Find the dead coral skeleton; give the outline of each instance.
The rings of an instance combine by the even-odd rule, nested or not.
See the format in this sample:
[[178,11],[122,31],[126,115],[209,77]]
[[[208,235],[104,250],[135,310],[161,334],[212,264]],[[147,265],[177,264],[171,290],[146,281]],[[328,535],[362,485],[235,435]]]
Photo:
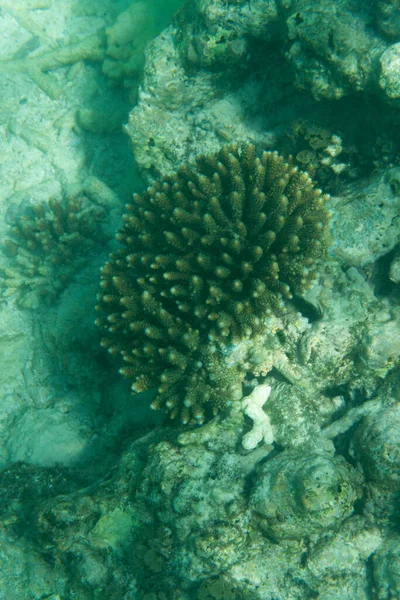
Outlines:
[[98,34],[90,35],[71,45],[61,46],[51,37],[47,35],[31,14],[31,11],[52,8],[52,0],[26,0],[22,6],[17,6],[13,0],[0,0],[0,7],[2,14],[13,18],[23,30],[33,36],[17,50],[12,57],[0,61],[0,74],[11,76],[16,73],[26,76],[33,82],[48,96],[54,100],[63,94],[63,88],[49,72],[65,66],[84,61],[103,61],[105,54],[105,44],[102,36]]

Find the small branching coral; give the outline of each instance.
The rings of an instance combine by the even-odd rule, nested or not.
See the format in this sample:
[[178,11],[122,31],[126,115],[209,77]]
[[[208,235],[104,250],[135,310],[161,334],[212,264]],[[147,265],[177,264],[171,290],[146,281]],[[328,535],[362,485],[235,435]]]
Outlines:
[[197,156],[196,166],[182,165],[174,176],[168,176],[155,183],[141,195],[135,194],[123,219],[123,226],[117,237],[122,246],[103,267],[97,324],[108,333],[101,343],[113,355],[119,355],[125,363],[119,371],[133,381],[132,389],[135,393],[157,387],[153,408],[166,408],[172,418],[179,416],[184,423],[197,423],[227,407],[234,398],[239,396],[244,375],[239,366],[228,368],[224,357],[230,345],[263,333],[269,315],[282,313],[285,300],[308,289],[317,275],[318,262],[325,257],[329,241],[329,213],[326,207],[327,197],[314,187],[308,174],[292,166],[276,153],[264,152],[258,157],[254,145],[225,145],[217,154]]
[[31,206],[28,214],[24,214],[17,219],[8,237],[4,243],[3,251],[7,258],[6,263],[0,270],[3,297],[16,294],[20,305],[24,307],[37,307],[42,300],[48,303],[54,302],[80,268],[86,264],[90,255],[106,240],[100,224],[105,215],[104,209],[93,205],[85,196],[77,196],[68,199],[64,202],[52,198],[47,202]]

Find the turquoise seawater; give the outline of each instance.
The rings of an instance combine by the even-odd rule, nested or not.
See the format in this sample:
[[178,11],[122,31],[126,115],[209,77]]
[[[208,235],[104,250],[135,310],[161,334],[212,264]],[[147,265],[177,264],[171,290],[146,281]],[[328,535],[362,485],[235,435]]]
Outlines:
[[98,0],[0,0],[0,600],[394,600],[400,597],[400,39],[400,4],[395,0]]

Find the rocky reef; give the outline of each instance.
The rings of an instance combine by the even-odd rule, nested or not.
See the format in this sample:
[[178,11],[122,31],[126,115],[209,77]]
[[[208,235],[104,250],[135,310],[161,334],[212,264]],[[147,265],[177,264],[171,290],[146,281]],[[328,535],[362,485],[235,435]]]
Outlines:
[[[107,477],[96,481],[93,474],[57,469],[44,471],[16,467],[3,473],[7,491],[2,494],[1,513],[3,523],[11,520],[18,543],[34,553],[35,548],[46,548],[46,564],[62,559],[57,569],[61,596],[72,588],[85,598],[101,597],[186,600],[230,597],[239,600],[283,596],[294,598],[314,597],[318,592],[324,597],[369,599],[370,585],[366,563],[373,565],[378,590],[393,588],[395,577],[393,558],[398,550],[395,533],[390,532],[398,517],[389,511],[394,495],[382,495],[373,499],[372,486],[389,486],[398,493],[398,484],[387,471],[371,472],[369,455],[360,449],[371,429],[368,420],[378,423],[380,417],[371,404],[368,413],[357,427],[357,419],[342,421],[341,436],[354,427],[360,439],[355,463],[349,454],[345,459],[330,441],[330,426],[321,428],[318,448],[279,451],[277,447],[269,457],[264,447],[248,452],[240,449],[240,439],[247,426],[241,410],[232,411],[228,418],[215,420],[194,431],[173,431],[161,428],[128,445]],[[38,496],[29,499],[27,490],[34,477]],[[331,403],[328,420],[341,409]],[[387,440],[386,433],[376,440],[376,448]],[[301,420],[297,406],[291,414]],[[376,465],[382,461],[373,450]],[[383,593],[375,598],[390,598]],[[48,482],[54,486],[49,493]]]
[[[308,0],[273,0],[266,2],[233,2],[196,0],[185,5],[175,16],[175,26],[169,27],[147,47],[145,72],[138,103],[132,110],[127,128],[136,159],[147,179],[151,180],[159,173],[173,172],[182,161],[199,153],[215,151],[223,142],[245,139],[273,149],[284,147],[295,154],[291,128],[299,117],[309,130],[319,128],[322,137],[333,138],[323,158],[334,173],[354,174],[355,169],[382,157],[384,145],[392,158],[398,149],[397,140],[390,132],[390,123],[398,122],[399,83],[397,77],[398,49],[383,22],[395,23],[391,16],[399,10],[388,3],[369,4],[344,0],[333,3],[323,0],[311,4]],[[340,110],[329,109],[329,102],[340,104]],[[311,101],[310,94],[317,100],[326,100],[327,104]],[[379,113],[379,123],[370,117]]]
[[[0,119],[2,162],[0,228],[9,253],[1,254],[0,383],[0,591],[9,600],[34,598],[96,600],[392,600],[399,597],[400,451],[400,182],[398,46],[400,5],[397,1],[197,0],[183,4],[165,30],[179,2],[39,0],[1,2],[0,78],[4,95]],[[120,130],[125,126],[143,183],[136,178],[127,141]],[[93,320],[100,278],[98,322],[103,331],[103,348]],[[163,421],[149,407],[151,403],[177,419]],[[116,374],[116,359],[127,381]]]

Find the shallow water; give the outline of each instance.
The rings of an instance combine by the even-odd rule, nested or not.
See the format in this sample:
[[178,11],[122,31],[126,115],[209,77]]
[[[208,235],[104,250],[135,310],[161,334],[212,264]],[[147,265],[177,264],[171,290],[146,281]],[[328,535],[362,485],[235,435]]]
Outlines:
[[[311,2],[198,0],[191,3],[150,1],[0,0],[0,382],[0,599],[241,600],[306,599],[389,600],[400,596],[399,567],[400,227],[399,113],[400,101],[399,57],[400,11],[394,2]],[[298,180],[297,169],[307,172],[331,214],[330,219]],[[115,238],[127,209],[143,221]],[[279,174],[268,171],[265,150],[283,156]],[[123,378],[117,370],[138,360],[144,372]],[[109,259],[115,271],[102,276],[109,300],[103,301],[100,270]],[[213,155],[198,178],[195,156]],[[249,141],[258,157],[239,164]],[[275,240],[262,247],[251,227]],[[100,331],[96,303],[107,308]],[[158,180],[165,181],[163,201],[157,193]],[[164,311],[164,321],[153,307],[155,298]],[[193,165],[171,180],[183,162]],[[201,290],[188,279],[202,277]],[[314,282],[307,280],[316,259]]]

